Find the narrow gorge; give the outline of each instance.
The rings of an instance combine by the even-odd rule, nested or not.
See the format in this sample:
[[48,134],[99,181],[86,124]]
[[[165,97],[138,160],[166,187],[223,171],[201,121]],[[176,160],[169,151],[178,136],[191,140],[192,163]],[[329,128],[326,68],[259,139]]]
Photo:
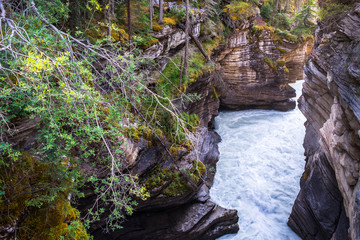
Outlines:
[[[360,194],[359,190],[360,122],[359,82],[360,78],[360,4],[350,0],[340,3],[334,0],[325,1],[201,0],[194,1],[132,0],[121,1],[87,0],[16,1],[0,0],[2,36],[0,42],[0,239],[74,239],[145,240],[160,239],[213,240],[225,235],[229,239],[360,239]],[[297,109],[295,85],[299,96],[301,83],[303,88]],[[299,108],[306,118],[306,135],[302,126],[305,119],[300,115]],[[302,154],[301,139],[304,138],[305,158]],[[316,9],[322,20],[316,20]]]
[[[305,134],[304,117],[298,108],[290,111],[258,110],[248,110],[232,112],[221,112],[216,119],[216,130],[223,140],[219,144],[220,157],[217,167],[214,184],[209,192],[213,201],[228,208],[234,208],[238,210],[240,231],[234,236],[230,235],[220,239],[300,239],[286,224],[294,201],[300,189],[298,184],[304,168],[304,152],[302,144]],[[291,86],[297,90],[297,96],[301,95],[301,86],[304,81],[299,81]]]

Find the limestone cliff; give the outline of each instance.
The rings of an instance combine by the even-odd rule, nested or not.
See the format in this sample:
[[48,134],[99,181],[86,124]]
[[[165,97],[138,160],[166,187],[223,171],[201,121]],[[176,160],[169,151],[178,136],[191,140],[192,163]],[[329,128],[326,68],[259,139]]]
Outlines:
[[303,86],[303,94],[299,101],[301,110],[307,118],[306,127],[306,136],[304,142],[306,161],[305,171],[300,182],[301,190],[295,202],[288,224],[304,239],[360,239],[360,185],[359,178],[360,134],[360,95],[359,91],[360,83],[360,70],[359,66],[360,56],[360,33],[359,29],[360,21],[360,4],[356,4],[354,9],[330,21],[320,22],[316,34],[316,40],[314,50],[305,67],[306,80]]
[[204,125],[211,124],[211,120],[218,114],[218,109],[221,108],[235,110],[261,108],[259,109],[274,109],[284,111],[295,108],[295,103],[291,98],[295,97],[295,91],[288,84],[304,78],[304,73],[303,68],[306,58],[311,51],[313,43],[312,39],[308,38],[298,42],[295,42],[280,36],[275,33],[273,28],[263,25],[256,25],[261,21],[261,17],[256,14],[240,21],[236,20],[226,19],[228,25],[234,26],[229,37],[227,37],[226,41],[213,51],[212,57],[216,65],[216,70],[210,74],[205,74],[199,78],[187,90],[188,93],[197,93],[201,95],[201,99],[187,105],[187,111],[198,114]]
[[238,28],[236,28],[227,40],[226,44],[223,49],[216,58],[218,63],[218,67],[221,71],[221,75],[224,82],[225,88],[222,92],[221,101],[221,106],[225,108],[234,109],[239,109],[258,108],[267,109],[288,110],[295,107],[295,103],[289,99],[295,96],[295,91],[287,84],[303,78],[303,67],[307,53],[307,45],[311,45],[311,41],[305,41],[296,43],[283,38],[279,38],[271,27],[256,25],[256,20],[250,19]]

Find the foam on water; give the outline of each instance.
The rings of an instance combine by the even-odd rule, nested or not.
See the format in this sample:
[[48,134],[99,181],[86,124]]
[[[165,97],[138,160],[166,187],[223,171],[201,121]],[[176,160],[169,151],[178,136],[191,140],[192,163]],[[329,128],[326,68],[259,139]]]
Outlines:
[[[260,239],[292,240],[300,239],[286,224],[294,201],[299,191],[299,180],[304,168],[304,150],[302,144],[305,132],[304,124],[305,119],[297,107],[294,111],[284,112],[261,110],[251,110],[235,112],[221,112],[215,121],[217,131],[223,140],[219,145],[220,157],[217,167],[214,184],[211,189],[210,196],[215,203],[227,208],[234,208],[238,210],[240,231],[235,235],[228,235],[218,239],[247,239],[251,240]],[[299,95],[301,91],[302,80],[293,85]]]

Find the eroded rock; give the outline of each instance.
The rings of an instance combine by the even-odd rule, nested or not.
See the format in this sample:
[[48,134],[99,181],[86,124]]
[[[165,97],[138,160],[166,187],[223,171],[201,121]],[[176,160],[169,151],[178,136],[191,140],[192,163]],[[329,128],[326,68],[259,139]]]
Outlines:
[[359,223],[359,213],[358,200],[360,184],[359,180],[360,142],[358,132],[360,128],[360,83],[358,79],[358,67],[352,64],[360,59],[360,32],[354,28],[360,20],[359,13],[360,7],[358,3],[354,9],[345,14],[337,20],[340,24],[322,22],[317,31],[315,46],[314,50],[305,68],[306,76],[302,96],[299,102],[301,110],[307,118],[306,128],[307,132],[304,143],[306,158],[306,165],[304,174],[301,180],[301,190],[295,202],[288,224],[304,239],[359,239],[360,234]]
[[289,99],[295,97],[295,90],[291,88],[288,84],[303,78],[303,67],[311,40],[295,43],[285,39],[277,40],[272,29],[262,26],[254,26],[253,20],[249,19],[248,24],[244,24],[234,30],[232,34],[227,40],[226,45],[217,53],[216,60],[218,64],[217,68],[220,72],[224,87],[221,91],[220,101],[222,107],[229,109],[244,109],[255,108],[285,110],[294,109],[295,103]]

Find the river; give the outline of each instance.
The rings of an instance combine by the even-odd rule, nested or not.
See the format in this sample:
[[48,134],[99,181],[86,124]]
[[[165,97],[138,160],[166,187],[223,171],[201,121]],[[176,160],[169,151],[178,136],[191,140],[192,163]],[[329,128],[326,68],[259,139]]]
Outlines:
[[[238,210],[240,231],[235,235],[227,235],[218,239],[249,240],[284,240],[289,239],[294,240],[301,239],[286,225],[294,201],[299,191],[299,181],[304,168],[304,150],[302,145],[305,132],[304,123],[305,119],[298,108],[292,111],[282,112],[271,110],[251,110],[232,112],[221,112],[215,120],[216,131],[223,138],[219,145],[220,155],[214,182],[210,192],[211,199],[216,203],[226,208],[233,208]],[[297,95],[301,94],[301,88],[303,81],[299,81],[291,86],[297,90]]]

